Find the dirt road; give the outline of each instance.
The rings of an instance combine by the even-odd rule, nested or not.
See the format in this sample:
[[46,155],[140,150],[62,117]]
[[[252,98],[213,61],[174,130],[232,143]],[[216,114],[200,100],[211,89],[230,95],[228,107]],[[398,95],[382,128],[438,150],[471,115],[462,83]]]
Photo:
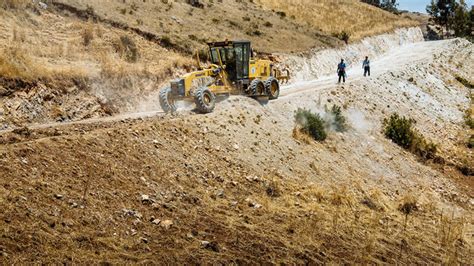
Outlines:
[[[442,51],[453,41],[451,40],[443,40],[439,41],[421,42],[418,43],[408,44],[394,49],[383,55],[378,58],[371,58],[371,78],[375,78],[387,72],[400,70],[408,66],[431,59],[433,55]],[[338,62],[334,62],[334,75],[326,76],[317,79],[295,83],[282,87],[281,98],[283,98],[306,91],[314,91],[323,90],[337,85],[337,77],[336,70]],[[361,59],[361,64],[349,66],[347,73],[348,78],[346,83],[349,84],[363,79],[362,58]]]
[[[378,58],[371,58],[371,64],[372,78],[376,78],[385,73],[402,69],[408,66],[425,61],[433,57],[433,54],[443,51],[452,40],[444,41],[421,42],[398,47],[383,55]],[[324,76],[317,79],[294,83],[286,86],[282,86],[281,91],[280,99],[274,102],[271,102],[270,106],[278,102],[286,101],[293,96],[305,92],[315,92],[329,89],[337,85],[336,82],[337,79],[336,74],[328,76]],[[153,110],[153,111],[125,113],[108,117],[94,118],[76,121],[64,122],[58,122],[39,124],[31,124],[26,126],[32,129],[39,129],[51,127],[58,127],[66,125],[85,124],[119,121],[126,119],[131,119],[144,118],[165,115],[161,110]],[[348,77],[346,84],[350,84],[359,81],[363,78],[361,65],[351,65],[347,71]],[[13,129],[0,130],[0,134],[13,131]],[[335,66],[338,64],[335,61]]]

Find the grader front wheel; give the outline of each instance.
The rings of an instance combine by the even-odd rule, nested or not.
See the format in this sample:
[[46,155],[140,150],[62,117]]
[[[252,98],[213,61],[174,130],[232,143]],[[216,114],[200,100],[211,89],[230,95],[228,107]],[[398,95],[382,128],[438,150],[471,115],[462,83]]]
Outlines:
[[262,81],[258,79],[254,79],[250,84],[247,90],[247,94],[251,96],[258,96],[264,94],[265,90],[265,86],[263,82]]
[[206,87],[199,87],[195,92],[195,102],[197,109],[198,112],[203,113],[210,113],[214,110],[215,106],[216,98],[214,94]]
[[166,87],[162,89],[161,88],[159,95],[160,106],[164,112],[169,113],[176,112],[177,108],[176,109],[175,101],[172,96],[170,87]]

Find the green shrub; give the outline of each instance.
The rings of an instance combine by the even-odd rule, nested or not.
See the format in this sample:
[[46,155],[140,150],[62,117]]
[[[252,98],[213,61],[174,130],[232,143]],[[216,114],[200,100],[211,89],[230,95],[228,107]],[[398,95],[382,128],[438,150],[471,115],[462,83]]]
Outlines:
[[330,112],[334,117],[333,126],[334,126],[336,131],[338,132],[342,132],[346,131],[348,126],[347,125],[346,118],[343,116],[342,111],[340,106],[334,105],[333,105],[330,111]]
[[403,148],[408,149],[412,146],[414,138],[414,132],[412,127],[415,122],[414,120],[405,118],[406,117],[401,117],[395,113],[389,119],[385,119],[383,123],[384,125],[384,132],[385,136]]
[[437,147],[435,144],[428,141],[417,131],[412,127],[416,122],[412,119],[402,117],[395,113],[388,119],[384,119],[383,123],[384,127],[383,132],[385,136],[393,141],[393,142],[417,155],[425,160],[432,159],[436,158]]
[[319,141],[323,141],[327,138],[327,134],[325,128],[325,122],[318,113],[312,113],[311,111],[304,109],[299,108],[296,112],[295,119],[296,122],[302,132],[310,136],[315,140]]

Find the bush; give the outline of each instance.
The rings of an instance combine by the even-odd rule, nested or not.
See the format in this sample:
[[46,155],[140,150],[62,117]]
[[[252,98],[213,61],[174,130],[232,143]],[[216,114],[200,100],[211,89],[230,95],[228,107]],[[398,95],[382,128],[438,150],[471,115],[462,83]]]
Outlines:
[[271,27],[274,25],[272,23],[267,21],[267,22],[264,23],[264,26],[267,27]]
[[468,141],[467,146],[468,148],[473,149],[474,147],[474,135],[471,135]]
[[342,32],[334,34],[332,35],[335,37],[343,41],[347,44],[349,43],[350,35],[350,34],[344,31],[342,31]]
[[246,33],[247,35],[252,36],[261,36],[263,34],[260,30],[256,29],[258,30],[248,30]]
[[299,130],[306,134],[310,136],[315,140],[319,141],[323,141],[327,138],[327,134],[325,128],[325,122],[319,114],[313,113],[308,110],[299,108],[296,112],[295,119],[296,122],[299,127]]
[[464,78],[459,76],[457,76],[455,77],[457,81],[461,83],[466,87],[470,89],[474,89],[474,84],[473,84]]
[[282,11],[278,11],[275,13],[281,17],[279,18],[285,18],[286,17],[286,13]]
[[341,106],[333,105],[330,111],[330,112],[333,116],[334,121],[332,121],[332,125],[337,132],[342,132],[346,131],[348,126],[347,125],[346,119],[342,114]]
[[133,40],[133,39],[126,35],[122,36],[121,36],[119,40],[116,44],[116,49],[119,54],[123,57],[124,57],[126,61],[131,62],[137,62],[140,56],[139,57],[139,52],[138,48]]
[[415,122],[414,120],[405,118],[406,117],[401,117],[395,113],[389,119],[385,119],[383,123],[384,125],[384,132],[385,136],[403,148],[408,149],[412,146],[415,136],[415,134],[412,127]]
[[23,9],[29,7],[31,4],[31,0],[1,0],[0,3],[0,7],[1,7],[5,9]]
[[167,48],[171,48],[175,46],[171,40],[172,39],[168,36],[163,36],[160,41],[161,45]]
[[418,132],[412,127],[416,123],[415,120],[402,117],[395,113],[388,119],[384,119],[383,123],[384,127],[383,133],[386,137],[405,149],[406,149],[425,160],[430,159],[436,158],[437,146],[433,143],[429,142]]
[[467,126],[471,129],[474,129],[474,120],[473,115],[474,117],[473,111],[472,109],[468,109],[465,114],[465,122]]
[[83,42],[84,46],[89,46],[93,39],[94,38],[93,29],[92,25],[88,25],[83,29],[82,34]]

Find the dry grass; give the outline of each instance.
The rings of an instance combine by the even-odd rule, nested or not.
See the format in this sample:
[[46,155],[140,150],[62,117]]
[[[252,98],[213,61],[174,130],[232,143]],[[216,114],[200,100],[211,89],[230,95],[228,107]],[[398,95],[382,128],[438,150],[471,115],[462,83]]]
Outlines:
[[[378,191],[367,186],[367,178],[362,172],[346,178],[334,178],[332,172],[322,172],[316,175],[295,163],[292,173],[263,169],[259,163],[249,163],[240,159],[225,161],[221,159],[231,156],[229,136],[220,132],[240,131],[243,139],[253,136],[254,141],[268,140],[268,128],[262,128],[261,135],[256,136],[238,125],[214,131],[219,134],[204,134],[198,124],[212,127],[215,122],[207,116],[185,116],[134,123],[120,122],[63,126],[58,133],[55,128],[34,130],[27,136],[13,133],[3,134],[1,139],[16,138],[15,144],[0,145],[0,193],[6,196],[0,201],[0,221],[5,221],[1,238],[5,264],[21,263],[33,258],[43,263],[58,263],[70,259],[79,264],[98,262],[121,264],[158,261],[169,264],[195,264],[199,263],[222,264],[236,263],[247,264],[319,264],[323,263],[390,264],[441,264],[444,260],[444,254],[466,264],[472,257],[469,252],[470,244],[465,243],[440,254],[441,239],[447,247],[467,237],[466,231],[459,231],[454,224],[447,221],[440,225],[440,210],[436,207],[425,208],[425,201],[416,200],[420,210],[410,214],[409,221],[405,227],[405,214],[397,210],[402,201],[381,184]],[[173,219],[174,225],[168,230],[149,222],[153,219]],[[324,147],[315,147],[314,151],[297,155],[300,160],[323,153]],[[201,247],[201,240],[216,243],[218,251]],[[278,154],[279,145],[271,145],[265,148],[265,154]],[[362,201],[367,196],[383,208],[371,208]],[[153,202],[142,203],[141,194],[149,195]],[[140,216],[127,214],[123,209],[131,210]],[[246,179],[250,175],[258,175],[257,179]],[[37,257],[36,250],[41,250],[42,256]],[[252,154],[252,161],[260,157]],[[423,198],[420,191],[416,199]],[[220,150],[213,149],[220,144]]]
[[[83,10],[89,7],[94,10],[95,14],[153,33],[162,38],[166,46],[191,54],[198,48],[203,49],[206,42],[228,39],[248,39],[252,41],[256,50],[267,52],[282,52],[305,51],[315,47],[337,46],[340,42],[334,37],[326,36],[314,28],[287,17],[283,18],[277,13],[270,10],[265,10],[251,1],[240,1],[228,0],[208,2],[204,8],[195,8],[183,1],[162,1],[154,0],[135,2],[91,0],[60,0]],[[293,46],[287,46],[290,41]]]
[[[179,67],[194,65],[192,60],[176,53],[168,51],[133,34],[91,22],[82,21],[72,18],[61,17],[50,13],[46,13],[40,16],[27,12],[15,14],[5,11],[1,18],[0,35],[6,37],[0,39],[0,75],[7,78],[40,79],[52,77],[61,79],[76,78],[96,78],[103,74],[107,77],[143,76],[164,79],[168,77]],[[123,42],[123,36],[127,36],[125,46]],[[116,43],[120,44],[118,49]]]
[[298,0],[290,1],[268,0],[257,0],[257,2],[270,9],[285,12],[287,16],[294,17],[295,20],[303,24],[307,24],[329,34],[338,34],[342,32],[346,32],[350,34],[350,41],[356,41],[366,37],[388,32],[400,27],[406,27],[418,25],[418,22],[405,17],[398,16],[355,0]]
[[40,66],[36,65],[33,61],[28,55],[26,51],[18,47],[10,47],[5,48],[0,51],[0,76],[10,78],[15,78],[28,79],[36,78],[40,75],[46,74],[46,71]]
[[0,0],[0,8],[9,9],[23,9],[31,5],[32,0]]

